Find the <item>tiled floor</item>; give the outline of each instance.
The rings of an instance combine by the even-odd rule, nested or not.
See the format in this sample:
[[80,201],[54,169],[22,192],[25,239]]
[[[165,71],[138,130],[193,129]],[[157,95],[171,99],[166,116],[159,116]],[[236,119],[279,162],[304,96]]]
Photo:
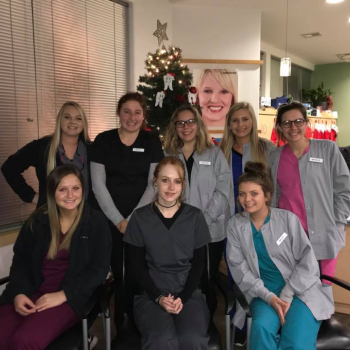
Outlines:
[[[221,335],[222,339],[223,349],[225,349],[225,331],[224,308],[224,304],[223,297],[219,296],[218,308],[215,314],[214,319],[216,325]],[[98,337],[99,341],[97,345],[94,349],[99,350],[104,350],[105,348],[104,338],[102,324],[99,318],[95,323],[92,328],[92,333]],[[336,316],[341,323],[345,324],[350,332],[350,315],[340,314],[336,314]],[[113,322],[111,319],[112,340],[116,335]],[[245,347],[235,347],[234,350],[244,350],[247,348]],[[111,311],[113,310],[113,306],[111,301]]]

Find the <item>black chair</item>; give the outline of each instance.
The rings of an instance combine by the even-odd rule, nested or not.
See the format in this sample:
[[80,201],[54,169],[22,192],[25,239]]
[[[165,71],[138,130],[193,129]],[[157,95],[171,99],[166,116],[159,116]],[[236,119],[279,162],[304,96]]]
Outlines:
[[[125,350],[140,350],[142,346],[141,341],[141,336],[138,330],[134,321],[132,307],[127,310],[125,315],[123,324],[116,337],[112,343],[112,349]],[[210,350],[221,350],[223,349],[220,335],[213,321],[211,319],[208,329],[207,333],[210,339],[209,341],[208,348]],[[127,254],[126,250],[126,246],[124,246],[123,257],[123,287],[128,279],[127,278],[127,269],[126,262],[128,259],[124,258]],[[207,267],[208,275],[209,277],[209,250],[207,246],[206,253]]]
[[[47,350],[89,350],[88,339],[88,331],[98,316],[101,315],[103,322],[104,331],[106,343],[105,350],[110,350],[111,343],[110,330],[110,321],[108,296],[110,287],[110,281],[107,280],[106,283],[98,287],[90,298],[84,309],[82,320],[82,323],[78,323],[55,339],[46,349]],[[0,285],[8,283],[9,277],[0,279]]]
[[[317,339],[317,350],[337,350],[350,349],[350,331],[339,322],[333,315],[330,319],[323,321],[320,328]],[[231,291],[230,298],[236,299],[237,301],[247,314],[247,350],[249,350],[249,336],[252,320],[249,308],[249,305],[244,295],[237,285],[233,282],[233,290]],[[339,279],[324,275],[320,278],[331,282],[350,292],[350,283],[343,281]],[[230,317],[226,318],[226,349],[232,349],[232,339],[230,327]],[[232,308],[230,303],[227,308],[231,307],[227,314],[229,315]],[[220,288],[224,288],[224,286],[220,286]],[[234,327],[233,332],[234,334]]]

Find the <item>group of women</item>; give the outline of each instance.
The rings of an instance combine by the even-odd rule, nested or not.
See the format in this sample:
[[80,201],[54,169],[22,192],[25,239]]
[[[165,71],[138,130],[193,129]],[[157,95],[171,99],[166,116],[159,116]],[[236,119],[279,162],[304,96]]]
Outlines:
[[[115,323],[118,331],[123,320],[124,308],[129,302],[122,288],[123,244],[127,246],[131,276],[143,293],[135,295],[133,302],[135,321],[142,335],[143,349],[207,349],[207,328],[216,308],[216,294],[206,279],[215,280],[227,236],[227,262],[234,280],[248,297],[253,311],[251,349],[274,349],[295,346],[299,333],[310,342],[302,349],[314,349],[320,321],[329,317],[333,311],[330,287],[322,286],[317,259],[328,274],[334,274],[336,256],[345,243],[344,229],[350,206],[350,188],[349,171],[336,145],[328,141],[305,139],[307,119],[304,107],[296,103],[280,107],[278,112],[277,131],[288,143],[277,150],[270,142],[258,137],[257,122],[253,109],[248,103],[235,103],[227,113],[224,135],[219,148],[211,143],[206,126],[196,108],[186,105],[179,107],[171,117],[164,139],[164,154],[158,137],[144,130],[146,111],[145,98],[137,93],[128,93],[119,100],[117,110],[121,127],[98,134],[93,144],[89,142],[86,116],[78,103],[70,102],[63,105],[58,115],[54,134],[26,145],[3,164],[2,171],[9,184],[24,202],[38,203],[38,208],[23,227],[15,245],[9,283],[0,300],[0,328],[7,330],[0,335],[0,348],[8,349],[44,348],[59,334],[79,320],[84,302],[104,278],[111,264],[115,283]],[[30,166],[36,167],[39,183],[38,195],[24,180],[21,173]],[[238,309],[233,321],[241,328],[244,323],[242,311]],[[209,272],[206,267],[206,249],[209,250]],[[53,330],[42,335],[42,325]],[[308,326],[301,322],[295,325],[294,318],[302,319]],[[282,325],[281,337],[276,335]],[[272,179],[268,169],[269,163],[272,170]],[[71,317],[57,317],[66,313]]]

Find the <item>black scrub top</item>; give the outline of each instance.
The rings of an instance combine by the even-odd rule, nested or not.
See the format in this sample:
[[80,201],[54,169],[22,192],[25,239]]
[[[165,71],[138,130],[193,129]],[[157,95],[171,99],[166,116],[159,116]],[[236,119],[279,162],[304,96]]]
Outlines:
[[123,217],[128,217],[137,205],[141,198],[147,186],[150,164],[158,162],[164,157],[161,144],[158,137],[144,130],[140,130],[139,134],[133,145],[127,146],[122,143],[119,136],[118,129],[113,129],[99,134],[96,138],[91,148],[91,152],[90,161],[105,165],[106,177],[106,186],[117,208]]
[[152,203],[136,210],[133,214],[127,227],[124,237],[124,241],[138,247],[144,247],[146,251],[146,258],[148,265],[150,275],[156,286],[165,296],[169,293],[174,295],[180,293],[184,288],[191,266],[194,250],[200,248],[210,242],[211,238],[208,226],[201,210],[186,203],[181,212],[169,229],[168,229],[152,207]]

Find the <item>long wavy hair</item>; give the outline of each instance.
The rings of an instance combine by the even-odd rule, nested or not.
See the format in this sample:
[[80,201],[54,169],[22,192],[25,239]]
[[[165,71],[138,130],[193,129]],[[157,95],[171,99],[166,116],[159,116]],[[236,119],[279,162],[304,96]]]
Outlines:
[[232,106],[231,107],[226,116],[225,128],[223,137],[220,143],[220,147],[222,150],[228,162],[230,163],[231,152],[235,141],[235,136],[230,128],[231,120],[232,117],[235,112],[243,109],[248,111],[252,119],[252,128],[250,134],[250,140],[252,156],[252,160],[258,162],[267,163],[267,148],[265,143],[259,138],[258,133],[257,119],[253,108],[250,103],[244,102],[239,102]]
[[200,154],[206,149],[212,147],[212,143],[209,136],[207,128],[204,123],[201,116],[196,108],[188,104],[184,104],[177,108],[173,114],[171,118],[165,133],[164,140],[164,148],[166,152],[170,155],[177,155],[179,151],[184,145],[183,141],[178,136],[175,123],[177,120],[179,114],[184,111],[188,111],[192,113],[193,117],[196,121],[197,129],[195,149]]
[[56,166],[56,157],[59,146],[61,142],[61,120],[65,111],[65,107],[71,106],[75,107],[78,111],[82,119],[83,125],[83,130],[79,137],[83,139],[88,144],[90,141],[88,130],[88,121],[84,110],[79,103],[72,101],[66,101],[62,106],[56,117],[55,132],[51,135],[52,137],[48,148],[47,167],[47,177]]
[[[76,167],[72,165],[60,165],[51,172],[47,180],[47,203],[33,212],[28,220],[28,223],[32,230],[35,217],[40,213],[48,213],[51,232],[51,240],[47,255],[47,259],[54,260],[59,250],[69,250],[70,248],[71,240],[73,235],[80,223],[82,218],[84,207],[84,199],[85,189],[83,176],[80,170]],[[82,189],[82,199],[78,207],[74,221],[71,227],[64,236],[64,239],[60,242],[61,227],[60,222],[60,210],[55,199],[55,194],[58,186],[62,179],[71,174],[75,175],[79,179]]]

